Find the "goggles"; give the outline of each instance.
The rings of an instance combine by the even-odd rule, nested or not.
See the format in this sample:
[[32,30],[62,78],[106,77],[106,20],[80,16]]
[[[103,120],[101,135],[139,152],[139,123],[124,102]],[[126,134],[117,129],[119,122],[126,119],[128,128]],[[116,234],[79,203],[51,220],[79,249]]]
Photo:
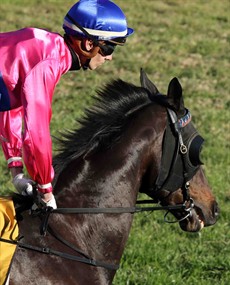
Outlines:
[[103,56],[107,56],[111,55],[114,51],[116,46],[117,45],[109,42],[105,42],[104,44],[97,43],[97,45],[100,49],[99,53]]

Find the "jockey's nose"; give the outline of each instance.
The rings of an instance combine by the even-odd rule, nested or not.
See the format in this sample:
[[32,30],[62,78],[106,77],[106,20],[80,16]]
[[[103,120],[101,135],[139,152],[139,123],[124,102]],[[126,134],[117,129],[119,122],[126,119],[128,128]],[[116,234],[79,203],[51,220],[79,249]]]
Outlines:
[[113,55],[111,54],[112,55],[108,55],[104,58],[107,60],[111,61],[113,59]]

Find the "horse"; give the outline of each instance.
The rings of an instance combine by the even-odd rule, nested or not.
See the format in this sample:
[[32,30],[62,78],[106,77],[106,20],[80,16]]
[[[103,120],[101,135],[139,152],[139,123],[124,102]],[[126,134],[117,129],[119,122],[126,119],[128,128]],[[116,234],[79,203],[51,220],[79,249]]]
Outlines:
[[74,130],[64,133],[60,141],[60,152],[52,159],[55,170],[54,191],[58,206],[56,210],[49,209],[37,215],[30,211],[23,211],[19,223],[20,233],[23,238],[18,241],[18,247],[13,260],[10,278],[10,285],[32,284],[61,285],[65,284],[72,285],[107,285],[112,283],[120,262],[130,230],[135,212],[146,207],[136,207],[138,193],[144,193],[158,206],[171,212],[179,223],[182,230],[190,232],[196,232],[207,226],[215,224],[218,214],[218,205],[205,176],[200,156],[203,140],[191,122],[191,113],[185,108],[180,81],[176,77],[169,82],[167,95],[162,95],[143,70],[141,70],[141,86],[137,86],[119,79],[113,81],[98,90],[94,105],[86,110],[84,117],[79,120],[80,125]]

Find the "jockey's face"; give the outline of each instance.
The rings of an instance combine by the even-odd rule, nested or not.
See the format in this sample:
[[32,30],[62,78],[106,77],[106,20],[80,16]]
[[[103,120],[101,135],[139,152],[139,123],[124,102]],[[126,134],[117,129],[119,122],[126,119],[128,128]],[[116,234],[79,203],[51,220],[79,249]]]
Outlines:
[[71,39],[70,43],[72,47],[79,57],[81,65],[83,67],[86,63],[90,70],[92,70],[96,69],[98,67],[108,60],[112,61],[112,54],[116,46],[116,44],[109,43],[102,41],[100,41],[98,46],[94,44],[93,40],[87,39],[80,39],[72,37],[69,38]]

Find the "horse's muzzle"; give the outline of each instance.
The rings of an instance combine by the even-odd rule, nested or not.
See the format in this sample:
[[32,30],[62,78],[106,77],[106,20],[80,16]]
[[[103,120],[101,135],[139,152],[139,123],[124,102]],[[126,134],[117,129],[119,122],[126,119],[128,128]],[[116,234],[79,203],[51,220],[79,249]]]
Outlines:
[[197,205],[195,205],[193,210],[191,211],[191,215],[186,219],[180,222],[180,226],[182,230],[190,232],[197,232],[201,230],[204,227],[210,226],[215,224],[219,215],[220,210],[218,204],[215,200],[212,204],[208,213],[202,210],[202,208]]

